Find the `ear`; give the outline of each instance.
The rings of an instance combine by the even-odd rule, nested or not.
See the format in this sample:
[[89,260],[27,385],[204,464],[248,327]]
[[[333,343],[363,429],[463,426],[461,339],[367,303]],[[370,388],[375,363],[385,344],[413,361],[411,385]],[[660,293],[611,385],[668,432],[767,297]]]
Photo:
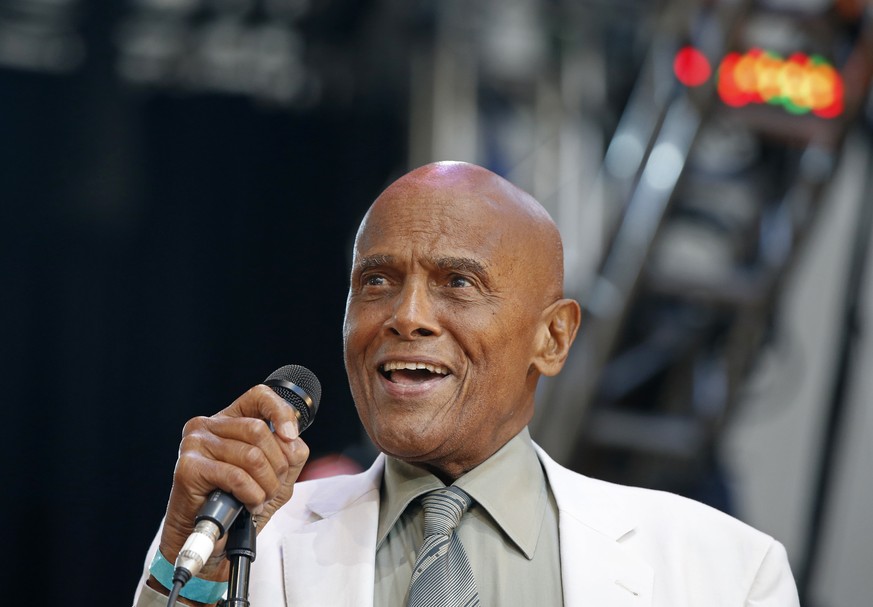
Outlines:
[[565,362],[580,325],[581,311],[578,302],[572,299],[560,299],[544,310],[540,330],[538,348],[533,363],[534,367],[544,376],[553,376],[559,373]]

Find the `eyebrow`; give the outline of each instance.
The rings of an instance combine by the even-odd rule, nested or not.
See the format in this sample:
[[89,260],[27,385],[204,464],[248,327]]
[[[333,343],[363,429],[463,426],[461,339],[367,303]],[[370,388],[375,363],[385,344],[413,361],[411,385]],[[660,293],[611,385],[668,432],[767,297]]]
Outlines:
[[[464,272],[471,272],[485,278],[488,274],[485,265],[478,260],[472,258],[445,256],[432,260],[433,265],[442,270],[446,270]],[[392,255],[383,255],[379,254],[360,258],[356,267],[356,271],[361,272],[369,269],[393,265],[396,258]]]
[[471,272],[478,275],[487,276],[487,271],[485,267],[480,261],[471,258],[453,257],[443,257],[435,260],[435,265],[442,270],[450,270]]
[[392,264],[395,258],[390,255],[374,255],[360,258],[355,268],[357,272],[359,272],[373,268],[380,267]]

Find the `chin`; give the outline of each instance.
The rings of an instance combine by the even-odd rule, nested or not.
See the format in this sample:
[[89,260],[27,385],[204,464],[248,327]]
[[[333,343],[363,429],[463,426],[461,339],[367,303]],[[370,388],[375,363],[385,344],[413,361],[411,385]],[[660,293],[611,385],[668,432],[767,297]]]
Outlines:
[[368,430],[371,439],[379,450],[398,459],[412,463],[427,462],[439,456],[437,454],[445,444],[447,437],[428,433],[423,434],[416,432],[410,428],[391,428],[389,429],[381,429],[375,432]]

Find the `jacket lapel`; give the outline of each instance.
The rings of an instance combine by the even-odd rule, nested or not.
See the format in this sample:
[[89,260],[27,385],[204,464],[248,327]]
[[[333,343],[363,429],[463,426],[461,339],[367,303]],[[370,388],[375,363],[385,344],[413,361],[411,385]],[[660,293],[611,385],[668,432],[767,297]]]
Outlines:
[[603,491],[601,483],[578,475],[560,466],[537,447],[559,509],[559,532],[564,603],[568,607],[595,605],[608,605],[612,607],[649,607],[652,601],[653,571],[651,566],[630,551],[621,541],[630,537],[636,525],[617,503]]
[[375,568],[374,560],[379,504],[379,490],[385,456],[380,456],[367,472],[353,477],[347,477],[340,482],[320,485],[309,495],[301,496],[307,507],[305,520],[301,521],[297,531],[283,540],[282,555],[285,585],[286,604],[290,607],[316,607],[325,606],[373,607]]

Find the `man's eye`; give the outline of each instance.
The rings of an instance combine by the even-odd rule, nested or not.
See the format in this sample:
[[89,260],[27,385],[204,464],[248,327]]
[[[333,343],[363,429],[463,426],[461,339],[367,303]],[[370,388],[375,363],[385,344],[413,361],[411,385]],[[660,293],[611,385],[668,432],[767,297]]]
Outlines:
[[463,288],[473,286],[473,283],[467,278],[463,276],[452,276],[449,281],[449,286],[453,288]]
[[367,286],[376,286],[385,285],[386,281],[385,277],[380,275],[371,275],[364,278],[363,284]]

